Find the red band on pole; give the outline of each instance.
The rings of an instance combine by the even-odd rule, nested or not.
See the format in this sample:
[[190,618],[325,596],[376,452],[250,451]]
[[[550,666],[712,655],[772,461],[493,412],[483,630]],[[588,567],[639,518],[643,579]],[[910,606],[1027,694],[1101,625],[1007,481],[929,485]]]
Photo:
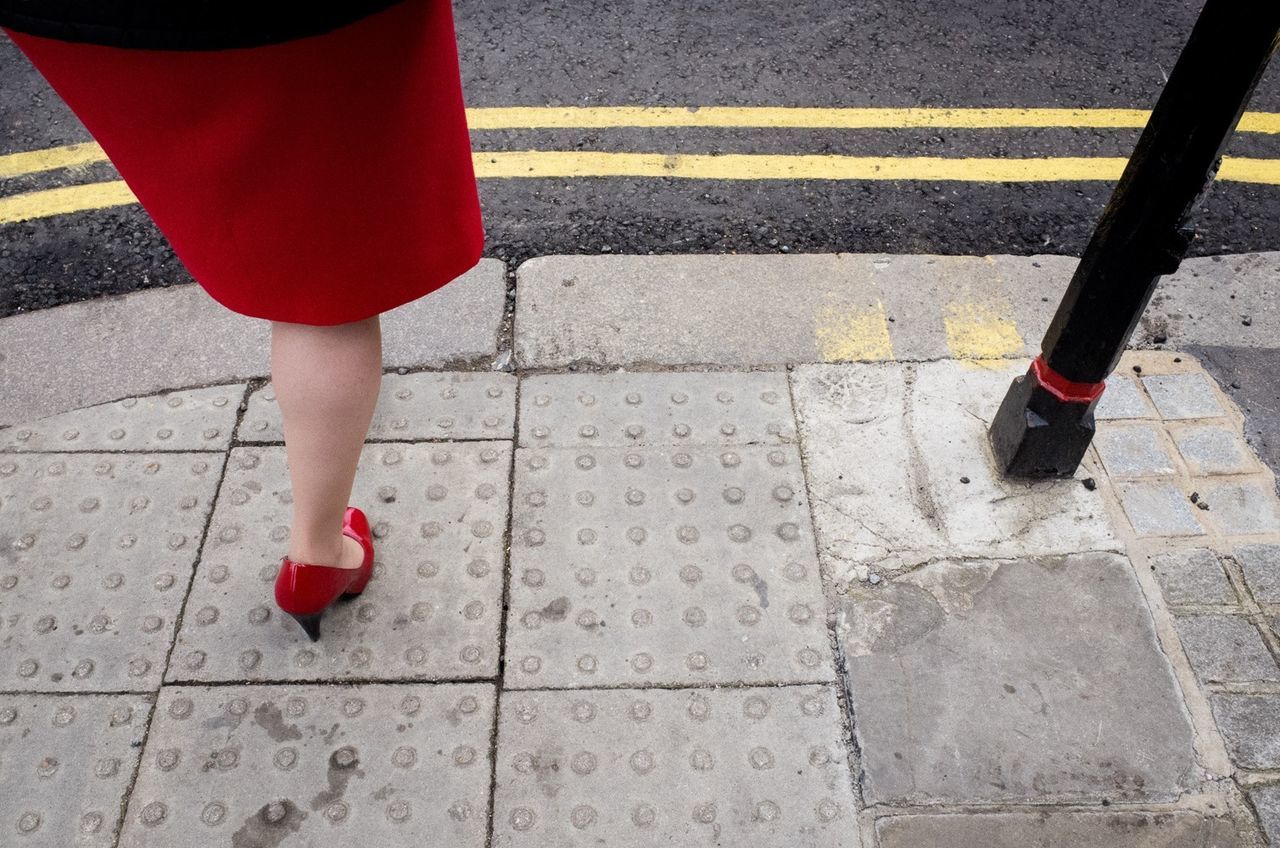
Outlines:
[[1101,395],[1105,388],[1105,383],[1101,382],[1094,383],[1076,382],[1067,379],[1055,371],[1046,363],[1041,354],[1032,361],[1032,369],[1040,385],[1061,401],[1071,403],[1091,403]]

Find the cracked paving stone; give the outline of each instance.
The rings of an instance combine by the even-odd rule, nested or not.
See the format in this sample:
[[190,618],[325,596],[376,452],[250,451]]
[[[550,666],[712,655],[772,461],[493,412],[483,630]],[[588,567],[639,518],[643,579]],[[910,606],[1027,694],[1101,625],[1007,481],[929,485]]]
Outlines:
[[495,691],[489,684],[446,684],[415,686],[373,684],[355,687],[297,686],[165,687],[161,693],[122,833],[121,848],[192,848],[213,845],[249,846],[302,845],[434,845],[479,848],[485,844],[491,767],[490,743]]
[[51,454],[0,455],[0,607],[5,611],[0,620],[0,689],[27,691],[141,691],[157,689],[225,456],[208,453],[106,454],[85,453]]
[[1226,577],[1216,553],[1206,549],[1189,549],[1152,556],[1150,562],[1168,604],[1235,604],[1237,599]]
[[297,624],[274,606],[273,584],[289,540],[290,492],[283,447],[233,449],[169,669],[167,680],[472,679],[496,675],[510,459],[510,442],[467,443],[367,445],[362,453],[352,501],[369,517],[374,536],[375,571],[364,594],[325,611],[320,642],[311,642]]
[[33,846],[92,848],[113,846],[122,808],[138,761],[151,704],[147,697],[135,695],[30,695],[0,694],[0,804],[0,844],[7,846]]
[[245,390],[245,384],[230,384],[198,389],[176,391],[145,397],[133,397],[50,416],[28,424],[0,430],[0,451],[153,451],[168,450],[191,451],[223,451],[229,445],[239,406]]
[[[864,773],[863,792],[867,803],[1062,803],[1110,801],[1173,801],[1190,786],[1194,773],[1193,732],[1171,668],[1158,643],[1150,614],[1128,560],[1116,554],[1102,553],[1018,560],[944,561],[929,564],[875,587],[856,586],[838,608],[838,632],[846,659],[851,707]],[[1106,622],[1106,627],[1082,627],[1080,622]]]
[[795,447],[520,449],[517,453],[506,679],[513,688],[708,682],[808,682],[834,679],[825,611],[799,459]]
[[1249,620],[1239,616],[1219,615],[1187,615],[1175,617],[1174,622],[1184,649],[1198,678],[1204,683],[1280,682],[1280,668],[1270,654],[1258,631]]
[[986,367],[948,360],[914,366],[895,364],[814,365],[797,367],[792,376],[822,562],[834,579],[853,579],[857,566],[875,564],[892,569],[946,556],[1016,556],[1118,548],[1099,493],[1086,490],[1079,479],[1102,474],[1091,457],[1075,479],[1034,482],[1010,481],[997,473],[991,459],[987,433],[990,418],[1020,365]]
[[[441,372],[422,372],[403,375],[384,374],[368,437],[373,440],[428,440],[513,439],[517,379],[512,375],[499,373]],[[252,393],[237,435],[245,442],[283,442],[279,410],[272,385],[267,384]]]
[[1275,732],[1280,726],[1280,694],[1239,694],[1217,693],[1210,695],[1211,707],[1233,762],[1238,766],[1250,769],[1280,769],[1280,733]]
[[623,848],[658,845],[737,845],[765,848],[858,847],[858,829],[837,699],[829,686],[806,685],[763,688],[676,690],[549,691],[508,693],[502,700],[497,761],[493,845],[499,848],[615,846]]
[[618,372],[605,374],[535,376],[524,379],[521,391],[521,424],[520,443],[521,447],[772,444],[795,442],[794,423],[786,375],[779,372],[714,372],[632,373]]

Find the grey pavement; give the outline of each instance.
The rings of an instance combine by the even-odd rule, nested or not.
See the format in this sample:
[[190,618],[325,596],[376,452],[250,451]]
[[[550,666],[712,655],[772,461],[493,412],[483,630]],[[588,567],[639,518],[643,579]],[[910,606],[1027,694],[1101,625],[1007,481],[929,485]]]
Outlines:
[[[135,846],[447,845],[452,846],[726,845],[743,846],[1263,846],[1280,838],[1280,506],[1273,473],[1244,438],[1248,419],[1191,353],[1130,351],[1104,394],[1097,440],[1076,478],[1028,485],[996,475],[983,434],[1003,390],[1026,361],[982,355],[1024,333],[1014,295],[1005,311],[974,284],[960,306],[939,305],[931,332],[946,351],[920,360],[845,361],[797,346],[794,368],[705,361],[692,334],[678,368],[576,370],[526,361],[515,374],[493,369],[503,292],[496,286],[494,347],[473,359],[467,338],[439,341],[438,361],[470,364],[387,373],[353,497],[371,515],[378,558],[365,595],[328,613],[317,644],[272,606],[270,586],[288,534],[290,496],[274,396],[263,378],[167,389],[13,423],[0,438],[0,844]],[[553,338],[566,313],[518,307],[513,341]],[[842,350],[883,342],[848,301]],[[658,348],[615,338],[610,344],[633,368]],[[652,307],[675,322],[680,310],[653,299]],[[840,276],[843,257],[816,264]]]

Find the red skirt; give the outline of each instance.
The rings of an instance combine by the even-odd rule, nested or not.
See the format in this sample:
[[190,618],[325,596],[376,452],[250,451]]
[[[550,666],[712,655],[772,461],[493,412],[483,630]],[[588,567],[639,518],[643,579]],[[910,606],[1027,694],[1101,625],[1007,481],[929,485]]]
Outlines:
[[137,50],[64,42],[15,33],[11,37],[92,133],[196,280],[217,301],[237,312],[258,318],[326,326],[363,319],[424,296],[478,263],[484,238],[465,115],[450,0],[408,0],[329,33],[261,47],[197,52]]

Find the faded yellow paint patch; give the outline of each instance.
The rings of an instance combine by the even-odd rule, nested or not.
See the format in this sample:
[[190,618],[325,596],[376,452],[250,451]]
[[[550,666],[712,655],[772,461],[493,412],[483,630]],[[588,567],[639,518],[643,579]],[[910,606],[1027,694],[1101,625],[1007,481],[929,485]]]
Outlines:
[[815,336],[818,348],[823,361],[870,361],[893,360],[894,356],[886,314],[881,302],[877,300],[874,304],[864,307],[828,306],[820,310],[815,317]]
[[943,318],[948,347],[954,358],[974,361],[993,360],[1023,355],[1024,342],[1012,317],[1012,309],[1007,300],[1001,299],[982,302],[953,302],[946,305]]
[[122,180],[36,191],[0,198],[0,224],[7,224],[79,211],[131,204],[136,202],[136,197]]

